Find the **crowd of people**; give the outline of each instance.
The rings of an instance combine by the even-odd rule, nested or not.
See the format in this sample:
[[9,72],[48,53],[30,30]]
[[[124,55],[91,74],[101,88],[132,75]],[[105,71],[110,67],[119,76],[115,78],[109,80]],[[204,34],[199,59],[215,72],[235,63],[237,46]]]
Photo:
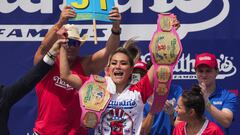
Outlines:
[[[85,135],[89,134],[102,135],[172,135],[216,135],[229,134],[229,128],[235,117],[238,105],[238,97],[217,85],[216,78],[218,71],[218,64],[215,55],[208,53],[204,53],[196,55],[194,68],[196,73],[198,84],[193,86],[190,90],[183,90],[179,84],[171,84],[166,102],[163,110],[157,114],[150,111],[153,100],[153,95],[154,69],[150,62],[145,64],[140,58],[141,52],[136,43],[134,38],[130,38],[121,48],[120,43],[120,38],[121,30],[120,26],[121,16],[117,7],[113,8],[109,15],[109,19],[113,20],[111,30],[112,32],[104,48],[88,56],[79,56],[80,46],[85,44],[85,37],[80,37],[78,29],[75,25],[66,25],[69,19],[77,16],[71,6],[65,6],[61,14],[58,22],[49,30],[38,49],[34,58],[34,67],[20,79],[10,86],[0,86],[0,135],[8,135],[9,131],[7,125],[10,108],[36,86],[36,91],[38,102],[38,112],[33,131],[35,135]],[[100,120],[94,129],[90,129],[83,126],[80,121],[82,112],[79,100],[79,92],[83,84],[88,80],[90,75],[99,73],[105,71],[105,78],[108,90],[111,94],[111,98],[106,108],[101,115]],[[179,24],[178,20],[174,20],[173,26],[177,28]]]

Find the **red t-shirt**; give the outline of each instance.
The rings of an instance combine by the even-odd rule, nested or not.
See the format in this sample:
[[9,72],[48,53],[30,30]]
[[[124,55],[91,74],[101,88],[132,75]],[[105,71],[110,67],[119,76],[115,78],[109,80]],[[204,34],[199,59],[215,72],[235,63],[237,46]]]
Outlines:
[[[34,131],[42,135],[82,135],[87,134],[87,129],[80,127],[80,122],[81,110],[79,102],[79,98],[77,90],[72,87],[61,79],[60,76],[59,65],[59,61],[57,60],[56,64],[50,72],[40,81],[36,87],[36,91],[38,99],[38,115],[36,120],[35,125]],[[71,71],[72,73],[80,75],[84,75],[84,73],[80,63],[80,59],[77,59]]]
[[[197,135],[224,135],[223,131],[214,123],[208,120],[206,120],[200,131],[199,131]],[[174,129],[173,134],[174,135],[187,135],[186,132],[186,124],[188,123],[184,122],[179,123]]]

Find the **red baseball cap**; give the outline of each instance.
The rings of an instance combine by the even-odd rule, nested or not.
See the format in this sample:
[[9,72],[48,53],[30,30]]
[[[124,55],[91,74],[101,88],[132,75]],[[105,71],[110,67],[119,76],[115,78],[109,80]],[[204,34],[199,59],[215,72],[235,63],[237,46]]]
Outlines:
[[134,69],[139,68],[137,69],[141,69],[145,71],[147,70],[147,64],[141,61],[139,61],[134,65]]
[[210,53],[204,53],[196,55],[195,62],[195,68],[196,68],[200,65],[206,65],[212,68],[218,68],[217,60],[216,59],[215,55],[214,55]]

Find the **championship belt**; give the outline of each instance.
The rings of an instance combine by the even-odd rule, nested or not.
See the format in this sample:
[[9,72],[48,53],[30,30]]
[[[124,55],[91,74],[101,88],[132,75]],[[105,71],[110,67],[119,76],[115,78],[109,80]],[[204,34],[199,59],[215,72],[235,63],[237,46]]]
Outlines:
[[175,16],[173,15],[175,14],[159,14],[158,16],[157,29],[154,34],[151,40],[149,47],[151,57],[153,65],[154,65],[154,98],[151,109],[152,112],[160,112],[162,109],[168,96],[172,79],[173,71],[174,68],[177,63],[182,51],[182,47],[178,34],[176,33],[176,29],[172,25],[173,20]]
[[81,120],[81,124],[86,127],[91,128],[95,128],[99,122],[102,113],[106,108],[111,98],[111,94],[108,92],[107,88],[107,84],[105,78],[97,75],[91,75],[89,80],[85,82],[81,88],[80,88],[79,92],[80,106],[82,110]]

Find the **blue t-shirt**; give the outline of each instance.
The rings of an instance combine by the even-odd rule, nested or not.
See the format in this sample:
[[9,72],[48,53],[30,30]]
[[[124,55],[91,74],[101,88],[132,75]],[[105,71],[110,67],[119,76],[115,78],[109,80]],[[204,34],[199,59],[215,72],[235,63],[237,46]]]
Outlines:
[[[170,118],[169,114],[163,111],[162,111],[157,114],[156,113],[154,119],[150,134],[153,135],[172,135],[173,126],[171,124]],[[168,101],[174,98],[176,99],[176,102],[181,95],[183,90],[181,86],[176,85],[172,85],[171,84],[169,93],[168,97]],[[150,110],[150,105],[147,103],[146,102],[144,109],[144,116],[145,118]]]
[[[223,89],[217,86],[216,90],[209,96],[209,100],[213,106],[214,106],[220,110],[223,110],[221,109],[226,108],[232,111],[233,115],[233,121],[235,117],[238,105],[238,97],[233,93],[231,93],[225,89]],[[229,132],[229,128],[225,128],[218,123],[206,109],[205,114],[205,116],[211,121],[212,121],[217,124],[217,125],[221,127],[221,128],[224,132],[225,135],[230,135]]]

